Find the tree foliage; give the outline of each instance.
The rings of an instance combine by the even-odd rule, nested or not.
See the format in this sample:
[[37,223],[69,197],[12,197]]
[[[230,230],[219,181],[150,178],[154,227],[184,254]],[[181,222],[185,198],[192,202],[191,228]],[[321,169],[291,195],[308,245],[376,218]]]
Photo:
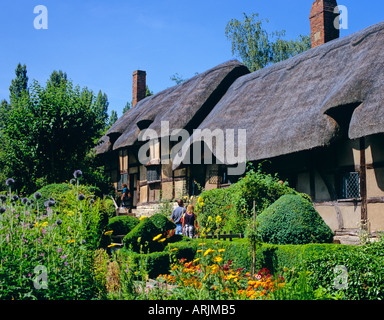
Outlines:
[[6,120],[2,125],[1,135],[4,142],[0,151],[0,163],[6,163],[8,167],[7,175],[15,178],[19,190],[29,191],[47,184],[71,179],[73,170],[80,169],[89,173],[88,177],[95,175],[101,178],[102,172],[92,154],[92,150],[107,125],[108,115],[107,111],[108,105],[107,95],[100,91],[97,96],[85,87],[74,86],[65,73],[54,71],[44,87],[35,80],[28,88],[17,89],[22,82],[20,76],[26,75],[26,70],[20,74],[19,65],[16,71],[16,78],[12,83],[11,98],[13,94],[11,107],[2,102],[2,107],[7,109]]
[[294,40],[284,40],[286,32],[285,30],[270,33],[264,28],[263,23],[268,23],[268,20],[259,19],[259,14],[255,13],[248,15],[244,13],[244,20],[240,21],[236,19],[231,19],[227,25],[225,31],[227,38],[232,41],[232,54],[240,57],[244,63],[252,72],[263,68],[271,64],[285,60],[298,54],[310,49],[311,45],[310,36],[299,35],[298,39]]

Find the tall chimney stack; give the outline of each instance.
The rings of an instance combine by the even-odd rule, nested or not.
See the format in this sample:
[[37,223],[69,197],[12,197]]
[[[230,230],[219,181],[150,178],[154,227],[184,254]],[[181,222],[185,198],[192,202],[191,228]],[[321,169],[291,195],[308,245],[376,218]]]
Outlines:
[[132,107],[133,107],[141,100],[145,98],[146,94],[146,71],[137,70],[133,72],[133,77],[132,98]]
[[337,13],[334,13],[337,4],[336,0],[317,0],[313,3],[310,15],[311,35],[312,48],[319,46],[325,43],[335,39],[339,38],[340,32],[339,28],[335,28],[335,20],[339,15],[338,11],[336,10]]

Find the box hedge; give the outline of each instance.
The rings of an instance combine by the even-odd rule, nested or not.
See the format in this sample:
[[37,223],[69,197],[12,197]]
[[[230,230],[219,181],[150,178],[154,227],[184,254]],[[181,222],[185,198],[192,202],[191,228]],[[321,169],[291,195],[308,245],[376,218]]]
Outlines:
[[161,234],[163,239],[166,236],[168,231],[175,228],[177,226],[163,215],[159,214],[155,214],[149,218],[146,218],[138,224],[124,237],[123,242],[126,248],[134,251],[138,253],[143,252],[151,252],[162,251],[165,247],[167,243],[180,240],[182,239],[176,236],[170,238],[163,242],[153,241],[153,238]]
[[110,218],[106,230],[110,231],[111,230],[113,231],[113,235],[125,235],[129,233],[132,230],[138,225],[140,221],[137,218],[129,216],[115,216],[117,217]]
[[318,243],[331,243],[333,239],[333,234],[331,230],[308,200],[299,195],[294,195],[288,194],[281,197],[260,214],[257,218],[258,230],[263,242],[275,244],[295,244]]

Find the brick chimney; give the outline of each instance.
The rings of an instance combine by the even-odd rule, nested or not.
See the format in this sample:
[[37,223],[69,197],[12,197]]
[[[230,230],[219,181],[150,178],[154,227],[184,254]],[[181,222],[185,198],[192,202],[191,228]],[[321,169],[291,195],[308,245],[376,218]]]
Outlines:
[[335,28],[334,23],[335,19],[338,17],[339,13],[334,13],[335,8],[337,4],[336,0],[317,0],[313,3],[310,15],[311,34],[312,48],[319,46],[325,43],[335,39],[339,38],[340,33],[339,29]]
[[133,72],[133,77],[132,98],[132,107],[133,107],[141,100],[145,98],[146,94],[146,71],[137,70]]

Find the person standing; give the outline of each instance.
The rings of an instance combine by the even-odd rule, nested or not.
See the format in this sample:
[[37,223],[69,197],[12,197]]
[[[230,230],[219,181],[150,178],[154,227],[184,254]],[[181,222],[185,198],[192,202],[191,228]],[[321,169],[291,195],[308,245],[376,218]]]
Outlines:
[[126,183],[123,183],[122,185],[123,189],[121,199],[122,203],[122,207],[127,208],[131,208],[132,206],[132,197],[130,192]]
[[171,216],[171,220],[176,224],[176,227],[175,234],[181,234],[183,233],[182,222],[182,218],[187,209],[184,208],[184,204],[182,199],[178,200],[177,199],[178,207],[174,209]]
[[188,205],[186,212],[184,215],[183,224],[182,222],[182,227],[184,231],[184,235],[185,235],[192,239],[194,238],[196,226],[197,223],[196,216],[194,213],[194,206],[192,205]]

